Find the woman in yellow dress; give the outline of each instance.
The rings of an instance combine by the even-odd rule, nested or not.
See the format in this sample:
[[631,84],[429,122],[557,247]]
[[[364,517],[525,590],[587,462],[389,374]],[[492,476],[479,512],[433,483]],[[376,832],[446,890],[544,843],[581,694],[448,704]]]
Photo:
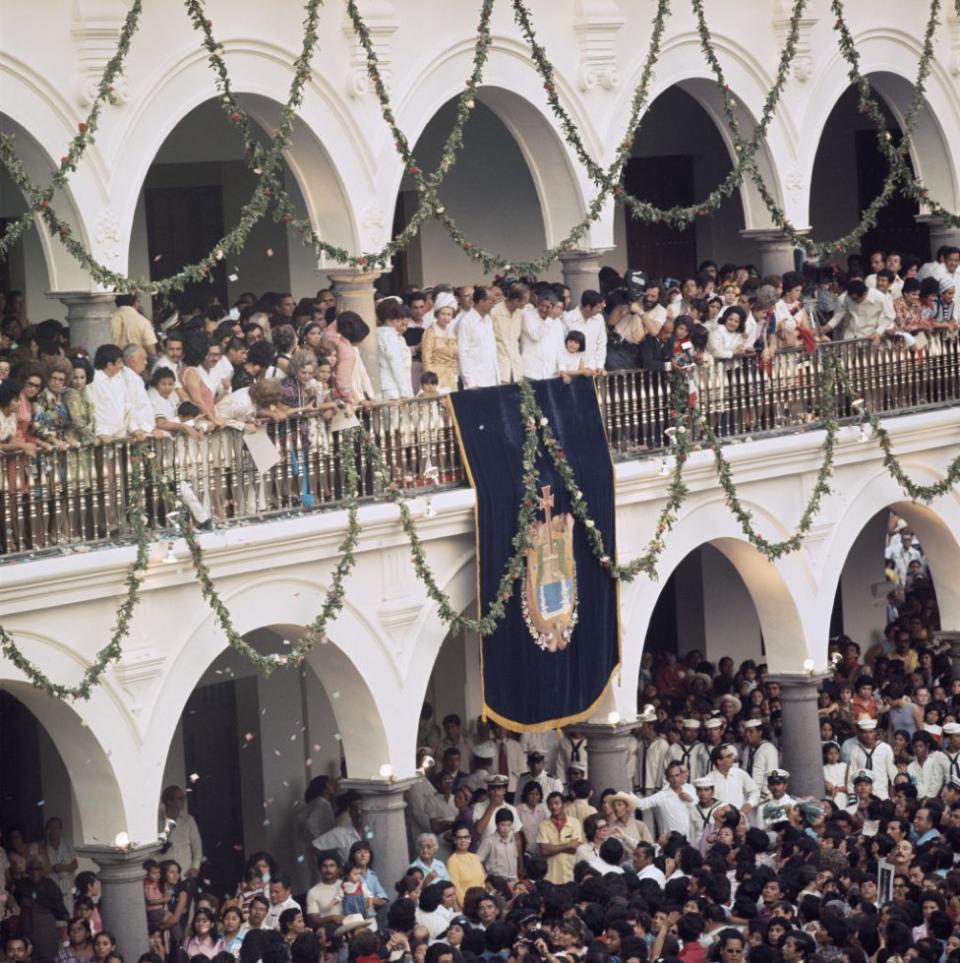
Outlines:
[[457,339],[451,327],[457,302],[451,293],[444,292],[437,296],[433,309],[435,321],[424,333],[421,346],[422,366],[424,371],[432,371],[437,375],[440,389],[457,390],[459,373]]

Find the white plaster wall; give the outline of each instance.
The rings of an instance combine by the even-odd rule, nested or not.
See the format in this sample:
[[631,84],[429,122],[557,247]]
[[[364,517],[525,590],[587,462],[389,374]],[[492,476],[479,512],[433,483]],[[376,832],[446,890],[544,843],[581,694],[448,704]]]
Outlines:
[[[134,215],[144,176],[166,137],[192,108],[216,95],[212,77],[182,10],[148,6],[125,71],[128,100],[105,109],[94,145],[57,203],[95,255],[122,269],[144,266]],[[287,160],[297,172],[305,206],[324,236],[357,250],[376,250],[389,236],[403,170],[375,99],[354,83],[358,62],[339,7],[321,9],[322,46],[298,116],[295,141]],[[25,133],[17,143],[31,176],[42,184],[84,114],[78,98],[84,18],[99,14],[119,26],[124,4],[76,0],[66,17],[59,0],[7,5],[0,45],[0,114]],[[463,87],[476,34],[476,7],[437,0],[387,0],[363,8],[372,21],[389,24],[381,49],[397,116],[412,144]],[[795,224],[839,229],[842,205],[827,210],[811,193],[812,171],[828,115],[848,84],[827,0],[811,0],[802,39],[809,52],[809,74],[790,77],[760,160]],[[508,127],[546,209],[547,237],[556,241],[592,193],[577,159],[561,142],[541,84],[507,6],[493,17],[493,43],[484,80],[499,98],[481,93]],[[620,3],[623,25],[608,36],[621,83],[612,89],[580,87],[581,56],[574,15],[590,17],[593,7],[537,0],[531,5],[539,34],[557,68],[557,87],[593,157],[606,164],[622,138],[630,100],[641,71],[650,24],[647,8]],[[206,7],[225,50],[235,88],[266,128],[275,125],[275,105],[285,101],[303,11],[290,0],[241,10],[223,0],[212,0]],[[708,9],[709,27],[734,95],[746,113],[756,117],[772,81],[787,7],[783,0],[745,0]],[[935,34],[935,61],[912,156],[939,199],[952,209],[960,198],[960,97],[951,71],[953,34],[944,28]],[[923,13],[913,4],[883,7],[852,5],[847,12],[865,73],[887,75],[880,87],[899,117],[904,100],[902,87],[915,75]],[[651,103],[676,83],[695,91],[724,127],[709,92],[710,72],[698,47],[691,10],[683,5],[672,10],[651,92]],[[500,184],[491,184],[484,162],[489,145],[482,118],[467,130],[471,157],[453,173],[444,197],[471,199],[463,218],[476,218],[481,242],[492,236],[484,221],[494,195],[510,202],[525,179],[512,159]],[[45,288],[76,289],[90,283],[54,239],[36,236],[48,270],[27,250],[25,285],[32,303]],[[280,276],[300,293],[315,289],[311,254],[299,251],[289,264],[272,263],[269,283],[256,263],[241,264],[241,280],[276,288]],[[716,222],[697,224],[702,256],[727,252],[738,260],[749,256],[735,236],[734,213],[722,213]],[[512,256],[526,254],[537,228],[536,207],[527,193],[514,223],[491,238]],[[423,280],[467,273],[471,266],[454,250],[440,249],[436,228],[427,228]],[[709,186],[729,156],[728,136],[722,135],[724,149],[705,151],[697,188]],[[612,204],[582,244],[606,249],[616,245]],[[846,137],[826,145],[836,166],[832,176],[849,183]],[[764,226],[766,216],[748,187],[744,194],[748,227]],[[43,30],[44,44],[25,58],[16,39]],[[206,133],[224,144],[232,143],[228,121],[219,116]],[[185,145],[187,155],[198,158],[210,154],[195,138]],[[696,126],[705,143],[714,136],[701,117]],[[119,225],[119,244],[103,224]],[[32,317],[48,313],[32,304]]]

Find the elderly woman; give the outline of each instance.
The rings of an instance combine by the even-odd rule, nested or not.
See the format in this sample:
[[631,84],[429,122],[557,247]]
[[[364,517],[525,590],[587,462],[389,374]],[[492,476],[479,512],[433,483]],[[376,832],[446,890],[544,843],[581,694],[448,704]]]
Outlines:
[[421,349],[423,371],[433,371],[438,377],[440,389],[457,390],[459,371],[457,339],[452,324],[456,310],[456,300],[452,294],[444,292],[437,296],[434,306],[435,323],[424,332]]
[[337,405],[323,397],[321,385],[315,379],[318,367],[316,355],[311,350],[299,349],[290,358],[287,377],[280,382],[280,400],[289,410],[288,414],[317,413],[328,419],[337,411]]
[[423,873],[425,886],[440,880],[450,880],[445,864],[436,855],[438,848],[437,836],[432,833],[423,833],[418,836],[416,843],[418,856],[412,861],[409,868],[420,869]]
[[36,396],[32,407],[33,415],[30,429],[37,437],[61,450],[77,446],[77,442],[66,437],[66,430],[69,423],[69,413],[63,397],[73,371],[72,366],[66,358],[57,356],[50,358],[47,368],[46,387]]

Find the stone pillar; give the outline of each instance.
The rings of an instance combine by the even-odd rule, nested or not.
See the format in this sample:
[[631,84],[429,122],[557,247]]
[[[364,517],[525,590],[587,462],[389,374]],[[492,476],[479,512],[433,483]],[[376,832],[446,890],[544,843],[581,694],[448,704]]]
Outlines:
[[935,260],[937,249],[942,246],[949,246],[960,247],[960,230],[944,223],[942,219],[933,215],[926,214],[914,216],[915,221],[920,224],[926,224],[929,229],[930,251],[930,261]]
[[360,794],[359,805],[362,822],[361,835],[368,840],[374,855],[374,868],[385,890],[392,894],[394,884],[402,878],[411,862],[405,816],[406,805],[404,795],[417,781],[417,776],[401,779],[343,779],[338,783],[342,791],[352,790]]
[[765,679],[781,684],[780,700],[782,711],[781,759],[782,767],[790,772],[789,791],[793,796],[810,796],[820,799],[825,793],[818,707],[818,688],[831,674],[822,672],[795,672],[791,673],[768,673]]
[[102,888],[101,903],[104,928],[116,935],[119,950],[125,960],[135,960],[148,949],[148,935],[143,896],[143,862],[159,853],[159,844],[148,844],[122,849],[114,846],[92,845],[77,847],[77,853],[94,861],[99,867],[98,874]]
[[740,235],[746,239],[756,241],[760,255],[760,271],[763,276],[771,274],[782,274],[796,269],[795,248],[792,241],[782,232],[772,229],[748,229],[740,231]]
[[570,288],[574,306],[578,305],[582,292],[589,289],[599,290],[599,281],[600,259],[604,251],[598,250],[573,250],[560,255],[562,269],[563,283]]
[[629,792],[633,790],[634,781],[628,767],[628,752],[629,740],[634,738],[631,733],[636,724],[591,722],[578,724],[574,727],[576,731],[586,736],[589,768],[588,776],[590,783],[598,797],[602,790],[609,787]]
[[48,292],[47,296],[61,301],[67,308],[67,321],[71,346],[86,348],[90,355],[91,361],[98,346],[112,342],[112,337],[109,319],[116,309],[115,300],[116,295],[111,292],[79,292]]
[[362,271],[345,269],[329,273],[328,277],[334,288],[338,312],[348,310],[355,312],[370,326],[370,335],[358,346],[360,354],[376,393],[380,392],[378,341],[376,332],[375,295],[374,283],[381,276],[379,271]]

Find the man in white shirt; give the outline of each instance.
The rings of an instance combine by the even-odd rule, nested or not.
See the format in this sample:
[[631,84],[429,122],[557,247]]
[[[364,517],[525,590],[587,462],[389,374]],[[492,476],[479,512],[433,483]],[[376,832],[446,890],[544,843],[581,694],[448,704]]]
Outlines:
[[547,798],[551,793],[556,792],[562,793],[563,787],[562,781],[553,777],[546,771],[546,756],[541,751],[535,750],[527,753],[527,771],[521,773],[517,780],[517,792],[522,793],[528,782],[535,782],[540,786],[543,800]]
[[949,761],[944,753],[938,750],[931,734],[925,731],[916,731],[913,736],[910,746],[915,758],[908,766],[907,771],[917,788],[918,799],[934,798],[939,796],[947,780],[949,768]]
[[[899,276],[902,269],[902,255],[898,252],[892,251],[887,253],[884,262],[884,269],[892,273],[891,283],[885,292],[894,300],[898,299],[902,294],[903,279]],[[881,271],[876,271],[865,278],[865,284],[872,289],[878,287],[878,276]]]
[[638,880],[649,879],[654,879],[661,888],[665,887],[666,879],[664,874],[654,863],[656,852],[655,848],[651,843],[639,842],[633,853],[633,864]]
[[302,908],[291,895],[292,884],[290,879],[284,872],[272,877],[269,884],[269,892],[270,906],[263,924],[263,929],[278,930],[280,917],[283,912],[288,909],[302,910]]
[[497,350],[499,377],[500,382],[506,384],[518,382],[523,376],[523,367],[520,350],[520,342],[523,324],[524,310],[530,298],[529,288],[524,283],[516,282],[507,287],[504,301],[494,305],[490,312],[495,334]]
[[564,319],[567,333],[575,330],[583,333],[585,338],[584,367],[601,372],[605,367],[607,348],[607,328],[603,314],[604,299],[596,290],[585,290],[581,296],[580,306],[567,314]]
[[751,718],[744,722],[745,751],[742,768],[749,774],[760,789],[760,802],[764,802],[770,797],[767,778],[768,773],[779,765],[779,754],[775,746],[765,738],[761,719]]
[[182,389],[181,375],[185,367],[183,363],[184,345],[183,336],[177,332],[172,332],[165,337],[164,352],[154,363],[153,372],[162,367],[172,370],[175,380],[175,389],[180,400],[187,400],[186,392]]
[[520,845],[520,835],[522,831],[522,825],[517,809],[505,801],[507,786],[507,778],[499,775],[491,775],[487,781],[488,800],[479,802],[474,805],[472,813],[474,830],[481,840],[496,833],[497,829],[495,816],[499,809],[508,809],[513,817],[512,830],[517,839],[518,852]]
[[180,865],[182,877],[188,879],[196,879],[203,859],[201,838],[197,824],[193,817],[185,812],[186,796],[183,788],[173,784],[164,789],[161,798],[160,829],[161,834],[166,832],[167,848],[163,858],[173,859]]
[[554,377],[559,369],[560,353],[563,349],[563,326],[560,318],[550,317],[559,300],[553,290],[545,290],[540,294],[535,307],[529,304],[523,310],[520,345],[523,373],[526,378],[538,380]]
[[121,373],[124,382],[126,421],[128,433],[136,440],[156,432],[156,420],[153,406],[147,393],[142,376],[147,364],[146,351],[138,345],[132,344],[123,348],[123,366]]
[[774,767],[767,774],[767,798],[755,812],[757,827],[766,831],[775,823],[787,820],[789,808],[796,804],[796,800],[787,793],[789,774],[786,770]]
[[656,793],[638,800],[638,809],[642,811],[652,811],[656,813],[659,833],[679,832],[693,845],[697,841],[691,821],[690,805],[695,802],[695,791],[687,781],[688,772],[683,763],[677,760],[667,763],[666,770],[667,785]]
[[525,761],[523,752],[518,741],[512,738],[505,728],[495,723],[491,731],[495,752],[492,772],[507,777],[508,781],[508,795],[516,792],[518,788],[518,777],[525,768]]
[[475,287],[473,293],[473,308],[459,319],[456,332],[460,373],[466,389],[499,385],[499,372],[496,337],[493,322],[489,316],[494,301],[485,287]]
[[714,811],[723,804],[715,798],[715,787],[711,776],[706,776],[696,779],[693,783],[698,800],[691,807],[691,821],[695,836],[699,840],[705,830],[709,827]]
[[126,437],[127,432],[127,417],[125,381],[122,374],[123,366],[123,354],[120,348],[112,344],[98,346],[94,359],[95,376],[89,390],[91,399],[94,404],[94,417],[98,439],[102,442],[108,442]]
[[913,533],[911,529],[905,527],[897,535],[893,536],[885,551],[885,558],[893,562],[894,568],[902,585],[905,583],[911,561],[919,561],[925,570],[925,560],[920,550],[915,546]]
[[[822,326],[822,331],[832,331],[841,326],[842,337],[847,340],[869,338],[875,342],[895,323],[895,315],[891,299],[874,288],[868,288],[863,281],[854,278],[847,286],[846,293],[839,298],[836,311],[831,319]],[[822,333],[821,340],[828,340]]]
[[760,791],[750,775],[736,765],[738,756],[736,748],[731,744],[725,742],[712,751],[711,758],[714,767],[709,775],[714,785],[716,798],[721,802],[730,804],[744,814],[748,814],[759,803]]
[[874,777],[873,792],[880,800],[889,799],[889,787],[898,773],[891,745],[878,739],[877,720],[864,715],[857,721],[858,741],[851,750],[849,761],[848,793],[852,796],[854,791],[853,774],[861,770],[871,771]]
[[329,851],[318,854],[317,859],[321,880],[306,892],[306,920],[311,927],[319,927],[328,922],[339,925],[343,920],[341,893],[341,861],[337,851]]

